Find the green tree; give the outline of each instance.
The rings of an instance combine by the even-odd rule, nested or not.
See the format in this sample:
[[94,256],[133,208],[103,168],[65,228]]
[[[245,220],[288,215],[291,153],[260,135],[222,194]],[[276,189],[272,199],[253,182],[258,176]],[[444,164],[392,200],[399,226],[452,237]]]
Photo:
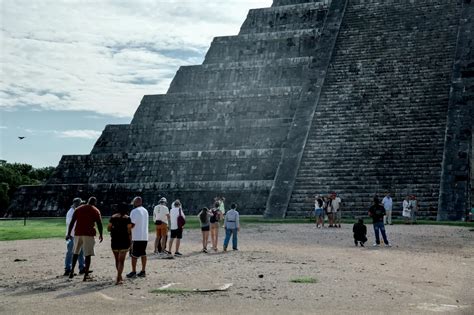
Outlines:
[[46,167],[35,169],[32,165],[21,163],[9,163],[3,160],[0,160],[0,210],[6,210],[13,195],[20,185],[37,185],[46,182],[54,171],[55,167]]

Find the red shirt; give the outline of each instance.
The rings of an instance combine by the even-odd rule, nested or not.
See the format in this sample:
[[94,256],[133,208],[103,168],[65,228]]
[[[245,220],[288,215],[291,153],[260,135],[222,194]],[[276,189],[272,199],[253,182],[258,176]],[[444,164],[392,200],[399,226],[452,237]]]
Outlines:
[[73,216],[73,220],[76,219],[75,232],[75,236],[95,236],[96,234],[95,226],[95,222],[101,221],[101,215],[99,210],[95,206],[87,205],[82,205],[76,209]]

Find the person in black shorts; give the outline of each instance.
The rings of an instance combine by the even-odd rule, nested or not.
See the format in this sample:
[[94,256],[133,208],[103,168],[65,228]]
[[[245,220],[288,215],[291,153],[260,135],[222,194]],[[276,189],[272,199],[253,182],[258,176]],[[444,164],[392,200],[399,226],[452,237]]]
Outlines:
[[183,233],[183,227],[178,225],[178,217],[186,218],[182,209],[182,206],[179,200],[176,200],[173,204],[173,206],[170,211],[170,227],[171,229],[169,245],[169,251],[171,254],[173,244],[175,239],[177,239],[176,242],[175,252],[174,256],[178,257],[183,255],[179,251],[180,243]]
[[202,234],[202,241],[203,247],[202,252],[207,253],[207,247],[209,236],[210,226],[210,222],[211,214],[208,208],[202,208],[198,216],[200,223]]
[[128,208],[127,204],[123,203],[118,206],[117,212],[111,217],[107,228],[111,235],[111,247],[114,255],[115,261],[116,271],[117,269],[116,285],[123,284],[122,274],[124,267],[124,263],[126,255],[129,250],[131,242],[131,229],[132,225],[130,217],[128,215]]

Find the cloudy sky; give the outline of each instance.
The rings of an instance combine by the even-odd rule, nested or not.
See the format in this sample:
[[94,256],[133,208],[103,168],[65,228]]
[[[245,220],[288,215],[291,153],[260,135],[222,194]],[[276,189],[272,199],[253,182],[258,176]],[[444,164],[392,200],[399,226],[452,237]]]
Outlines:
[[[272,0],[125,0],[118,1],[27,0],[0,0],[0,26],[0,159],[31,164],[37,167],[57,165],[63,154],[88,154],[106,124],[118,124],[129,123],[143,95],[165,93],[179,66],[201,64],[213,37],[237,34],[250,8],[271,7]],[[23,141],[17,138],[24,135]]]

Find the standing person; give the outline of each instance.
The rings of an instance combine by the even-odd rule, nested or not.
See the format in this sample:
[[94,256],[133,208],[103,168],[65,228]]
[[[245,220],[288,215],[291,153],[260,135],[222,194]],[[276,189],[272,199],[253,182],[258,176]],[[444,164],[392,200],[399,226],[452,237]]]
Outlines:
[[[126,275],[128,279],[129,278],[142,277],[146,277],[146,264],[147,262],[146,249],[148,242],[148,238],[149,216],[148,210],[142,206],[143,203],[142,198],[137,196],[132,201],[134,208],[131,212],[130,216],[132,227],[131,233],[132,237],[131,263],[132,271]],[[136,267],[138,258],[140,258],[142,267],[141,271],[137,275],[136,271]]]
[[402,205],[403,211],[402,210],[402,215],[404,219],[404,223],[407,224],[408,224],[411,217],[410,201],[410,197],[407,195],[404,200]]
[[[65,258],[65,271],[64,276],[69,276],[72,270],[71,266],[72,266],[73,249],[74,243],[74,227],[71,232],[71,236],[69,240],[66,241],[67,246],[67,250]],[[73,203],[68,211],[66,215],[66,235],[67,235],[72,218],[75,210],[82,202],[81,198],[74,198]],[[79,267],[79,274],[84,274],[84,255],[82,250],[81,250],[78,257]]]
[[198,215],[198,216],[200,223],[202,234],[202,241],[203,247],[202,252],[207,253],[207,247],[209,236],[210,226],[210,222],[211,214],[208,208],[202,208]]
[[183,255],[179,251],[180,244],[182,237],[183,231],[183,227],[178,226],[178,217],[183,216],[181,217],[185,218],[184,211],[183,213],[182,208],[181,201],[177,200],[173,203],[173,207],[170,211],[170,229],[171,229],[169,245],[169,251],[171,255],[172,250],[172,246],[175,238],[176,240],[176,244],[174,256],[178,257]]
[[372,206],[369,209],[369,216],[372,218],[376,240],[376,243],[372,246],[380,246],[379,230],[381,232],[385,246],[390,247],[392,247],[391,246],[387,238],[385,229],[383,221],[383,218],[385,214],[385,210],[383,206],[381,205],[379,200],[378,197],[374,197]]
[[223,215],[224,215],[226,211],[224,203],[225,201],[225,197],[221,196],[220,196],[218,201],[219,203],[219,209]]
[[154,245],[154,253],[161,254],[167,254],[166,248],[168,228],[168,224],[170,216],[168,207],[166,206],[167,202],[166,198],[162,197],[160,200],[158,205],[154,207],[153,218],[155,223],[156,231],[156,237]]
[[116,270],[117,270],[116,285],[123,284],[123,280],[122,275],[124,268],[124,262],[128,251],[129,251],[131,243],[131,235],[132,223],[130,218],[128,215],[128,208],[127,204],[121,203],[118,207],[117,212],[110,219],[107,229],[111,235],[111,248],[114,254]]
[[328,218],[329,226],[327,227],[331,228],[335,226],[334,223],[334,215],[332,205],[332,200],[331,196],[328,196],[327,199],[326,206],[326,210]]
[[364,247],[364,243],[367,242],[367,228],[364,224],[363,219],[359,219],[358,222],[353,225],[353,234],[355,246],[358,246],[359,242],[361,247]]
[[219,202],[215,202],[214,206],[211,210],[210,227],[210,231],[212,247],[213,250],[216,251],[218,250],[217,245],[218,247],[218,241],[219,221],[220,221],[222,217],[222,213],[219,209]]
[[94,249],[95,241],[94,237],[96,236],[95,223],[99,232],[99,242],[103,242],[103,229],[100,211],[95,206],[98,200],[94,197],[90,197],[87,204],[80,206],[75,210],[71,221],[69,225],[68,232],[66,239],[67,240],[71,239],[71,234],[74,227],[75,234],[74,241],[73,258],[71,270],[69,277],[71,280],[74,276],[74,269],[80,253],[82,249],[85,256],[85,264],[83,281],[88,281],[92,280],[89,273],[93,272],[90,270],[91,260],[91,256],[95,255]]
[[415,195],[412,195],[410,196],[409,207],[411,211],[410,222],[412,224],[416,224],[417,214],[419,206]]
[[393,201],[389,192],[387,192],[385,197],[383,198],[382,203],[384,207],[386,214],[384,217],[384,224],[387,224],[392,225],[392,215]]
[[318,195],[316,195],[315,198],[315,208],[316,226],[317,228],[321,228],[324,227],[324,215],[323,210],[324,202],[322,198]]
[[338,227],[341,228],[341,222],[342,214],[341,209],[342,211],[341,204],[342,202],[340,196],[339,198],[335,192],[333,192],[331,196],[332,201],[331,202],[332,207],[333,211],[333,215],[335,216],[334,227]]
[[223,248],[224,251],[227,251],[228,243],[232,234],[232,244],[233,250],[238,250],[238,233],[240,230],[239,214],[236,208],[236,204],[232,204],[230,210],[226,213],[224,221],[225,228],[226,234],[224,241]]

